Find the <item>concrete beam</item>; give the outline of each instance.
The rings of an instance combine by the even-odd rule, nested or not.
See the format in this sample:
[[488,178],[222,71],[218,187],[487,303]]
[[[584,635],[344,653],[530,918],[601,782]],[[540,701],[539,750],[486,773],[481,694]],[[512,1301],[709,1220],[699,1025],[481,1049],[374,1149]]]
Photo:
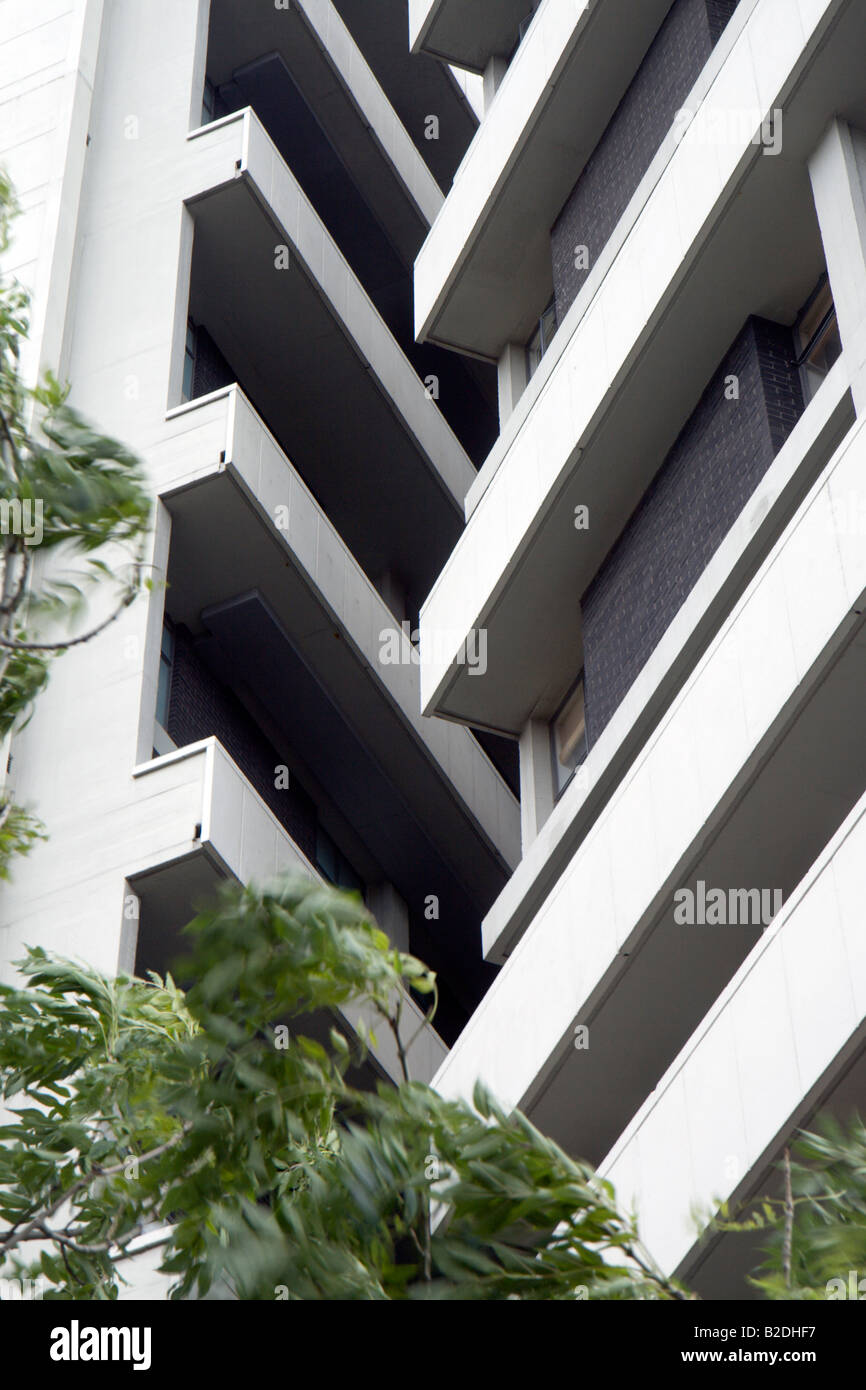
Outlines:
[[508,343],[498,361],[499,420],[501,429],[513,412],[528,382],[526,351],[522,344]]
[[532,719],[528,722],[521,735],[519,742],[521,798],[521,840],[523,854],[536,838],[553,810],[554,798],[552,763],[550,743],[550,729],[546,722]]
[[843,348],[848,364],[852,391],[858,416],[866,410],[866,135],[837,118],[829,126],[809,162],[809,171]]

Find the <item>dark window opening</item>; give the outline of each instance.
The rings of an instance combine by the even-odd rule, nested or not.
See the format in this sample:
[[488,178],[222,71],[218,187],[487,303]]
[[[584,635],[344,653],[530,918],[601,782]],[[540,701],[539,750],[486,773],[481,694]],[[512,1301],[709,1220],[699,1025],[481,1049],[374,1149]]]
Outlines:
[[799,313],[795,327],[795,344],[798,351],[796,365],[800,368],[804,394],[809,400],[814,395],[821,383],[841,354],[842,346],[836,313],[828,278],[825,273]]
[[193,322],[189,318],[187,325],[185,344],[182,392],[182,400],[185,404],[194,398],[195,374],[196,330]]
[[526,346],[526,358],[527,380],[530,380],[538,368],[556,333],[558,325],[555,300],[551,299],[540,317],[535,331]]
[[540,0],[535,0],[531,8],[519,25],[518,38],[518,43],[514,51],[518,48],[523,41],[533,21],[540,4]]
[[156,709],[156,721],[163,729],[167,729],[169,714],[171,686],[174,657],[174,634],[170,624],[167,620],[163,626],[160,655]]
[[324,877],[333,885],[351,891],[358,891],[364,898],[365,888],[363,880],[339,849],[330,835],[318,824],[316,834],[316,847],[315,864]]

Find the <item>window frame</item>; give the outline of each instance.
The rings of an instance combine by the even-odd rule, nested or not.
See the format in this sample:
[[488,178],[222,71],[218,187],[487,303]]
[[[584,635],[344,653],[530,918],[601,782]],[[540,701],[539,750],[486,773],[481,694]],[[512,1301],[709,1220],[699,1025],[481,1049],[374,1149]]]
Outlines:
[[[794,328],[795,342],[798,353],[793,363],[799,370],[803,392],[807,404],[843,351],[838,326],[838,317],[826,270],[796,317]],[[816,360],[820,349],[826,345],[828,336],[835,329],[839,349],[826,368]],[[826,294],[827,307],[806,339],[804,328],[815,307]]]
[[163,621],[158,668],[155,713],[155,723],[167,733],[171,701],[171,694],[175,657],[175,639],[174,626],[166,614]]
[[191,402],[194,398],[197,348],[197,326],[192,318],[188,316],[184,346],[184,358],[181,391],[181,399],[183,404]]
[[[554,294],[548,302],[538,320],[535,328],[525,347],[526,375],[528,383],[537,371],[556,334],[559,326],[556,316],[556,302]],[[533,367],[533,357],[537,351],[538,357],[537,361]],[[548,332],[548,321],[553,323]],[[534,346],[537,340],[538,348]]]
[[[555,804],[571,783],[578,770],[586,760],[589,750],[586,725],[585,684],[585,670],[582,668],[578,676],[566,693],[550,722],[550,749],[554,799]],[[579,692],[583,694],[583,729],[575,745],[580,754],[570,768],[560,760],[558,749],[558,725]]]

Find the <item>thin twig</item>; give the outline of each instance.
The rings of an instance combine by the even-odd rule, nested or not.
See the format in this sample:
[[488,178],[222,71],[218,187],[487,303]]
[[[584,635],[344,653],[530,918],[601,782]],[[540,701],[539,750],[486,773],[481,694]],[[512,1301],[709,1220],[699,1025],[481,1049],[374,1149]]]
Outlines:
[[790,1149],[786,1148],[784,1154],[785,1188],[785,1215],[782,1260],[783,1272],[786,1288],[790,1289],[792,1280],[792,1256],[793,1240],[794,1206],[792,1189]]
[[115,622],[137,597],[138,591],[137,587],[127,593],[115,611],[102,622],[83,635],[61,641],[48,643],[28,642],[0,637],[0,647],[15,651],[23,651],[64,652],[71,648],[81,645],[91,640]]
[[[35,1238],[31,1233],[40,1229],[68,1202],[80,1191],[85,1189],[98,1179],[105,1179],[125,1173],[128,1159],[107,1169],[95,1165],[91,1172],[78,1179],[51,1204],[41,1216],[33,1218],[23,1230],[16,1235],[17,1224],[0,1239],[0,1249],[7,1253],[23,1242]],[[172,1148],[184,1137],[191,1127],[191,1122],[187,1121],[171,1139],[143,1154],[135,1156],[139,1163],[144,1163],[160,1156]]]

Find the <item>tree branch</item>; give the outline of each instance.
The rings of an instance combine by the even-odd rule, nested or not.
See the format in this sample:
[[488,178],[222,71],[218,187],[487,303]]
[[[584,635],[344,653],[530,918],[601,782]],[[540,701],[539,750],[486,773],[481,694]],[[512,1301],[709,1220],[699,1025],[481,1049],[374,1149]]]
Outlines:
[[[79,1179],[50,1204],[42,1215],[31,1219],[21,1232],[16,1234],[20,1221],[0,1238],[0,1251],[7,1253],[23,1242],[39,1238],[39,1234],[33,1235],[34,1231],[44,1235],[46,1223],[69,1201],[79,1192],[85,1189],[98,1179],[106,1179],[124,1173],[129,1159],[125,1160],[105,1170],[96,1164],[92,1171]],[[148,1162],[173,1148],[191,1130],[192,1122],[187,1121],[171,1139],[143,1154],[134,1156],[139,1163]],[[50,1233],[50,1239],[62,1239],[57,1233]]]
[[87,643],[115,622],[137,597],[138,591],[137,585],[127,593],[114,612],[84,635],[62,641],[48,643],[28,642],[0,637],[0,647],[13,651],[54,652],[64,652],[71,648]]

